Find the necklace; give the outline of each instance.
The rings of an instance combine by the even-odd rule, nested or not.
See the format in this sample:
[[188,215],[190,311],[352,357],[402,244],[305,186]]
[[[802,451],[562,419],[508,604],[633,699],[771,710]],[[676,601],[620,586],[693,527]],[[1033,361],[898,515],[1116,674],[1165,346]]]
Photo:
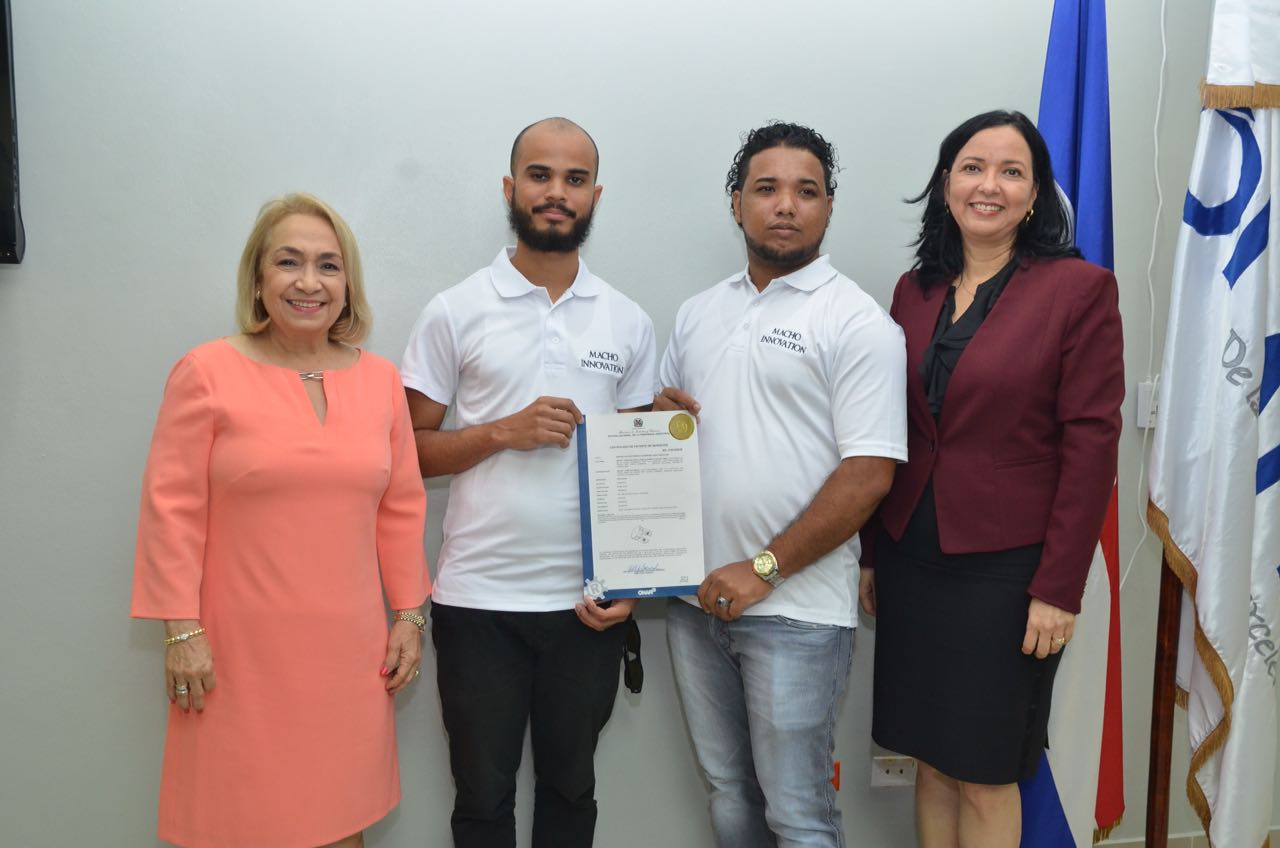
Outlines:
[[323,381],[324,377],[323,371],[302,371],[298,373],[300,378],[303,382],[309,381]]

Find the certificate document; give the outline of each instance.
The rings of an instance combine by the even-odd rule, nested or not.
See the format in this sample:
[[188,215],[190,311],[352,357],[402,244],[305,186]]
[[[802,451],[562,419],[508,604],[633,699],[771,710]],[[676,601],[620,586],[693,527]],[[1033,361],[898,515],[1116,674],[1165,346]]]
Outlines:
[[705,574],[702,529],[697,425],[694,418],[686,412],[644,412],[586,415],[577,433],[585,593],[596,599],[695,594]]

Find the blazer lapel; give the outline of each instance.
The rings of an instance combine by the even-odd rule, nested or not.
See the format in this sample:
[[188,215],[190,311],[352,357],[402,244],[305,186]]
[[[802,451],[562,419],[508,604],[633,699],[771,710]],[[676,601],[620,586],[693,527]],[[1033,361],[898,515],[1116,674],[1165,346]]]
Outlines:
[[[999,297],[966,347],[958,362],[949,382],[947,390],[947,404],[952,405],[953,398],[963,402],[968,396],[971,381],[966,377],[975,370],[973,363],[978,362],[978,370],[982,372],[981,364],[989,358],[1000,356],[995,351],[1001,340],[1008,340],[1009,322],[1025,321],[1028,311],[1024,303],[1033,290],[1030,279],[1032,272],[1024,262],[1014,272]],[[970,363],[970,367],[966,368],[966,362]]]
[[924,384],[919,372],[924,353],[932,339],[946,290],[945,284],[936,284],[927,288],[922,287],[916,279],[910,283],[911,297],[904,302],[904,308],[898,319],[907,339],[908,385],[908,406],[931,434],[935,432],[935,423],[924,392]]

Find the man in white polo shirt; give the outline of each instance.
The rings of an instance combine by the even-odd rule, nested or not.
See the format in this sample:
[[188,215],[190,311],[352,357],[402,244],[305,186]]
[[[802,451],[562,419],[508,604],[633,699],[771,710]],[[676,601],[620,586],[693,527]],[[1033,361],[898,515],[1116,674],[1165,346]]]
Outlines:
[[699,415],[707,575],[695,598],[673,601],[668,610],[668,637],[674,671],[698,760],[711,789],[711,818],[719,846],[842,846],[844,842],[832,784],[833,728],[851,662],[859,529],[889,488],[897,461],[906,460],[904,340],[899,327],[853,281],[837,272],[820,250],[833,206],[835,153],[821,135],[806,127],[776,122],[749,133],[727,177],[733,215],[745,236],[747,268],[682,304],[660,371],[664,387],[654,409],[684,408]]
[[[635,601],[598,605],[583,595],[576,453],[570,446],[583,414],[647,408],[653,398],[656,354],[651,320],[639,307],[589,271],[578,255],[602,189],[596,182],[598,154],[591,136],[569,120],[553,117],[526,127],[513,143],[510,175],[502,180],[517,246],[501,250],[491,265],[432,299],[415,325],[402,365],[423,476],[453,474],[431,611],[438,683],[457,793],[451,821],[455,846],[515,846],[514,796],[526,725],[530,726],[536,778],[532,845],[562,848],[591,845],[596,817],[593,750],[615,702],[625,627]],[[455,408],[456,426],[442,430],[446,408]]]

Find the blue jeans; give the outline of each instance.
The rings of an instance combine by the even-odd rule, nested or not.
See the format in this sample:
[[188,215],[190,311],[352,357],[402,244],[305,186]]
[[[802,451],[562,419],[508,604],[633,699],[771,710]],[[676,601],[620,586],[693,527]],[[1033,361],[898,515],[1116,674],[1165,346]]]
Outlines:
[[839,848],[845,844],[831,780],[835,717],[850,672],[853,629],[806,623],[778,616],[742,618],[728,624],[676,598],[668,607],[667,631],[673,669],[698,761],[710,788],[710,811],[717,844],[723,848]]

